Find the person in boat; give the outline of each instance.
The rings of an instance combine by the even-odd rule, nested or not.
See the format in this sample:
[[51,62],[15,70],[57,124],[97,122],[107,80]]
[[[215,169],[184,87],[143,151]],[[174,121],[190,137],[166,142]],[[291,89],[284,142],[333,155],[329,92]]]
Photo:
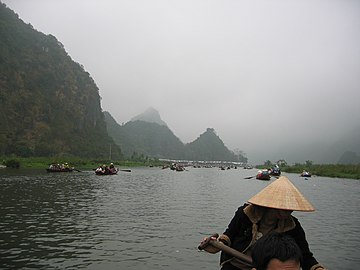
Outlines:
[[[290,214],[294,211],[302,211],[307,212],[316,210],[313,207],[290,181],[287,177],[282,176],[273,182],[251,198],[244,205],[239,207],[224,233],[217,238],[217,240],[246,255],[251,256],[254,244],[262,237],[274,231],[288,235],[292,237],[300,248],[303,256],[303,260],[301,266],[303,270],[323,270],[326,268],[317,262],[310,249],[303,229],[297,218]],[[222,251],[220,258],[221,270],[250,270],[251,268],[248,264]],[[210,253],[216,253],[221,251],[209,244],[204,250]],[[204,238],[202,243],[208,239]]]
[[279,269],[296,270],[300,270],[300,267],[302,259],[302,254],[300,249],[293,238],[285,234],[280,233],[276,232],[272,232],[259,239],[254,245],[252,252],[252,264],[253,266],[252,270],[274,270]]
[[101,168],[102,168],[102,173],[105,174],[109,172],[109,167],[104,164],[103,164]]
[[96,173],[103,174],[104,174],[108,171],[106,170],[109,170],[107,166],[104,164],[100,166],[96,169]]
[[109,167],[109,171],[112,173],[116,172],[116,169],[113,163],[110,163]]
[[103,167],[101,165],[97,168],[96,168],[95,172],[98,173],[103,173]]

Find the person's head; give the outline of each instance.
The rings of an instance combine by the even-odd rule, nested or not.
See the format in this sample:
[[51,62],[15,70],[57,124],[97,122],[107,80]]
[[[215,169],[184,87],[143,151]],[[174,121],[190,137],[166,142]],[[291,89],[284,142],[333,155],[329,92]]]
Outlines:
[[291,210],[284,210],[272,208],[263,208],[266,209],[267,215],[271,216],[279,220],[284,220],[290,218],[291,215],[293,211]]
[[302,256],[301,251],[294,239],[287,235],[276,232],[273,232],[267,235],[266,235],[258,240],[253,247],[252,251],[253,269],[260,270],[300,270],[300,265],[302,260]]
[[301,193],[290,181],[286,176],[281,176],[276,180],[262,190],[258,193],[248,200],[248,202],[254,205],[270,208],[282,210],[295,211],[314,211],[315,209],[311,204]]

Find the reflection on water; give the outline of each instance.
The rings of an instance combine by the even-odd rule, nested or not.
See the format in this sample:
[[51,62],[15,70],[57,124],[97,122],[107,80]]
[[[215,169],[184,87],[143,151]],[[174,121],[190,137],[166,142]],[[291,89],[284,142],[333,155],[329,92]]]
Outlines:
[[[247,176],[254,175],[255,171],[239,169],[222,171],[216,168],[208,169],[199,169],[189,168],[188,171],[178,172],[156,168],[133,169],[131,173],[124,172],[111,176],[97,176],[92,172],[49,174],[42,171],[0,170],[0,269],[25,268],[66,269],[218,269],[219,256],[197,251],[197,245],[203,237],[216,232],[220,233],[224,230],[238,206],[266,186],[269,182],[243,178]],[[360,219],[358,214],[360,182],[355,180],[314,177],[307,181],[293,174],[287,174],[292,181],[314,205],[317,211],[313,213],[295,213],[306,231],[310,246],[317,259],[327,265],[329,269],[355,269],[360,263],[358,252],[360,245],[357,239],[360,234]]]

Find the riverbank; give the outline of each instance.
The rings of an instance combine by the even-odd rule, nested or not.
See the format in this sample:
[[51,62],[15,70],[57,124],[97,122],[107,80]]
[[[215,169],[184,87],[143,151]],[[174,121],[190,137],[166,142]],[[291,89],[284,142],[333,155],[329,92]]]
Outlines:
[[302,174],[300,173],[304,170],[309,172],[313,175],[328,177],[337,178],[360,179],[360,164],[354,165],[332,164],[316,165],[312,165],[308,166],[300,164],[295,164],[297,165],[283,167],[280,169],[284,172]]
[[[149,158],[141,160],[123,160],[117,161],[88,159],[84,159],[76,157],[32,157],[26,158],[2,157],[0,164],[5,165],[9,167],[14,167],[29,168],[39,169],[46,168],[53,163],[57,163],[62,164],[66,162],[72,167],[80,170],[89,169],[94,169],[103,164],[110,164],[112,161],[116,167],[160,167],[167,164],[163,161]],[[360,179],[360,164],[355,165],[331,164],[297,164],[289,166],[282,166],[280,171],[300,174],[304,170],[308,171],[313,175],[337,178]],[[264,166],[258,166],[258,168],[262,167],[267,168]]]
[[148,167],[157,166],[161,166],[165,163],[155,159],[137,160],[125,160],[117,161],[88,159],[84,159],[76,157],[38,157],[21,158],[19,157],[2,157],[0,164],[15,168],[30,168],[37,169],[48,168],[50,164],[61,164],[68,163],[70,167],[73,167],[80,170],[83,169],[94,169],[103,164],[109,165],[112,161],[116,167],[139,167],[144,166]]

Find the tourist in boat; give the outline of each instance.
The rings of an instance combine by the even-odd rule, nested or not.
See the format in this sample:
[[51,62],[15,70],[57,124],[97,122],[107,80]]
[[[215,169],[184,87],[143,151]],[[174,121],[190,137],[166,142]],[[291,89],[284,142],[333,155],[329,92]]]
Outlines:
[[[301,266],[303,270],[322,270],[326,268],[317,262],[310,249],[303,229],[298,219],[290,214],[294,211],[302,211],[306,212],[315,210],[295,186],[291,183],[287,177],[283,176],[276,180],[250,199],[243,206],[239,207],[224,233],[217,238],[217,240],[246,255],[251,256],[253,245],[263,236],[275,231],[291,236],[300,248],[303,256],[303,260]],[[220,259],[221,270],[250,270],[251,268],[248,264],[222,251]],[[211,253],[216,253],[221,250],[211,245],[209,245],[203,249]],[[206,237],[202,242],[206,242]]]
[[104,164],[100,166],[96,169],[95,173],[96,172],[98,174],[104,174],[108,171],[108,167]]
[[110,163],[109,168],[110,173],[112,173],[112,174],[116,172],[116,169],[113,163]]
[[274,270],[279,269],[296,270],[300,270],[300,267],[302,259],[302,254],[300,249],[293,238],[285,234],[280,233],[276,232],[272,232],[259,239],[254,245],[251,256],[252,258],[252,263],[253,267],[252,270]]

